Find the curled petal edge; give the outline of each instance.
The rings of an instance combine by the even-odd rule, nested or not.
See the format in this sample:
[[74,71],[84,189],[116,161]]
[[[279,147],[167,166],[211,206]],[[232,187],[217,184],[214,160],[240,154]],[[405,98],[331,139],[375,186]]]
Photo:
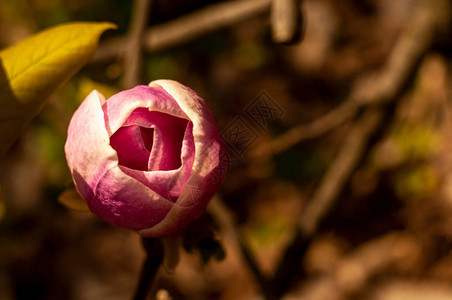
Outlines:
[[76,187],[82,196],[89,202],[93,197],[93,188],[106,171],[117,164],[117,156],[115,151],[109,144],[109,137],[105,127],[104,114],[102,108],[102,104],[106,101],[104,96],[95,90],[87,96],[87,97],[76,111],[72,118],[68,128],[68,137],[65,146],[65,151],[69,167],[73,175]]

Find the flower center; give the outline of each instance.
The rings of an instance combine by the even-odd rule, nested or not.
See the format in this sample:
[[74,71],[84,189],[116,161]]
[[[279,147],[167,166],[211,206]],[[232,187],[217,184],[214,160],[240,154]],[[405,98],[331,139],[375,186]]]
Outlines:
[[177,169],[182,165],[181,154],[185,132],[188,124],[188,120],[176,117],[160,112],[154,111],[150,111],[145,108],[138,108],[131,114],[122,127],[117,130],[110,138],[110,145],[116,150],[118,157],[119,165],[130,169],[142,171],[164,171]]

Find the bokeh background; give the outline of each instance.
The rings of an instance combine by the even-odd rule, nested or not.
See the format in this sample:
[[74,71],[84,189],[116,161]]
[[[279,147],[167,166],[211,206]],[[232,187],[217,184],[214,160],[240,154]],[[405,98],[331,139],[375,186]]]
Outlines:
[[[382,93],[385,78],[391,85],[395,78],[375,77],[405,60],[393,54],[400,40],[410,35],[407,29],[425,26],[415,13],[429,11],[429,1],[403,0],[305,0],[301,2],[304,37],[301,42],[282,46],[272,41],[269,7],[220,28],[157,50],[142,48],[139,84],[162,78],[177,80],[198,92],[208,102],[225,134],[235,126],[238,118],[246,123],[247,134],[239,151],[231,149],[229,171],[216,199],[220,204],[194,225],[192,232],[196,237],[197,226],[215,228],[215,237],[223,246],[226,256],[218,255],[203,263],[202,251],[181,251],[181,264],[171,273],[161,269],[151,294],[159,299],[271,299],[264,283],[276,274],[283,283],[276,296],[283,299],[452,299],[452,44],[451,17],[438,11],[439,29],[409,45],[427,44],[407,74],[401,75],[403,82],[384,104],[363,104],[355,111],[345,109],[339,116],[351,114],[335,126],[304,138],[278,139],[294,128],[306,127],[346,103],[359,87],[364,87],[364,95]],[[145,254],[137,234],[105,224],[90,213],[68,209],[58,200],[60,195],[73,185],[63,151],[68,123],[73,112],[91,90],[96,89],[108,97],[123,88],[123,76],[127,67],[121,54],[102,55],[112,50],[111,41],[126,35],[133,18],[133,1],[16,0],[0,2],[0,47],[6,47],[42,29],[70,21],[109,21],[118,25],[118,29],[104,33],[96,57],[51,97],[50,101],[1,164],[0,183],[0,299],[131,299]],[[153,0],[145,26],[151,29],[206,8],[232,1]],[[349,173],[333,175],[340,153],[346,153],[349,139],[359,132],[367,114],[378,109],[380,120],[357,153],[350,147],[350,156],[356,160]],[[321,191],[333,193],[330,207],[318,221],[308,238],[299,238],[307,212]],[[246,112],[263,94],[279,112],[267,118],[263,127],[256,126]],[[321,185],[327,177],[339,186],[338,190]],[[451,5],[451,1],[430,1],[437,4]],[[268,153],[269,144],[282,146]]]

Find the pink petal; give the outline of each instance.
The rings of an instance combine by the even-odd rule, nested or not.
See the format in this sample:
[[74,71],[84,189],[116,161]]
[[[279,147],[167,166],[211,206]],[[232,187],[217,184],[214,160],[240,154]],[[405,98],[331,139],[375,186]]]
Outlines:
[[[111,137],[111,144],[118,152],[121,170],[169,200],[175,201],[178,197],[186,181],[189,177],[193,164],[195,154],[194,149],[192,130],[193,124],[186,119],[180,118],[164,113],[157,111],[150,111],[146,108],[137,108],[130,115],[125,122],[123,127],[119,128]],[[153,135],[152,147],[150,155],[146,151],[145,144],[140,135],[135,129],[135,135],[131,135],[132,129],[126,130],[125,128],[138,128],[149,127],[154,130]],[[146,169],[143,161],[148,157],[148,164]],[[138,148],[135,144],[139,144]]]
[[89,206],[92,212],[102,219],[112,224],[117,226],[134,230],[140,230],[154,226],[164,218],[174,205],[174,204],[131,177],[122,172],[120,168],[116,167],[107,171],[100,180],[94,190],[95,197],[91,202]]
[[[185,187],[176,203],[181,206],[188,207],[193,206],[193,199],[190,195],[192,192],[189,187],[202,188],[202,193],[211,197],[220,185],[225,174],[228,161],[223,142],[221,138],[219,130],[213,115],[206,103],[192,90],[175,81],[167,80],[158,80],[150,83],[149,85],[155,87],[161,87],[167,91],[177,102],[181,108],[193,124],[193,134],[195,146],[195,157],[190,177]],[[201,202],[200,207],[204,208]],[[207,198],[205,205],[209,200]]]
[[115,225],[139,231],[144,236],[164,236],[175,232],[200,215],[222,181],[227,163],[227,159],[218,128],[211,112],[206,103],[192,90],[176,82],[168,80],[153,81],[149,86],[140,86],[117,94],[106,101],[97,91],[90,94],[74,115],[68,130],[68,139],[65,146],[68,163],[79,191],[86,199],[91,210],[101,218]]
[[[224,146],[220,144],[215,144],[211,153],[215,157],[210,157],[213,161],[221,160],[216,168],[206,176],[202,178],[195,174],[191,174],[190,178],[180,195],[177,202],[165,217],[157,225],[139,231],[138,233],[143,236],[148,237],[164,236],[169,234],[173,234],[177,232],[187,224],[201,215],[210,200],[214,195],[225,174],[228,160]],[[206,158],[208,163],[209,157]]]
[[144,137],[146,136],[148,147],[153,148],[150,144],[148,134],[153,136],[153,132],[146,132],[144,136],[143,136],[145,129],[136,125],[127,126],[119,128],[110,138],[110,144],[117,152],[119,160],[119,165],[133,169],[147,171],[148,169],[148,164],[150,153],[145,144]]
[[83,102],[74,114],[68,128],[68,137],[65,146],[65,151],[69,167],[73,175],[76,187],[82,196],[89,202],[94,197],[93,188],[106,171],[117,165],[117,157],[116,152],[109,144],[109,136],[105,128],[104,114],[101,106],[106,102],[104,96],[96,91],[92,91]]
[[164,116],[158,112],[153,112],[155,125],[152,127],[155,131],[154,142],[154,146],[152,149],[149,161],[149,170],[151,171],[155,170],[164,171],[176,169],[180,167],[182,163],[181,157],[181,153],[184,137],[186,130],[192,131],[192,126],[188,127],[188,120],[174,117],[168,115]]
[[157,237],[166,236],[177,233],[182,228],[188,224],[191,221],[200,216],[205,207],[200,207],[199,209],[200,213],[195,215],[193,214],[191,210],[185,208],[177,205],[174,205],[172,209],[168,213],[160,222],[153,226],[137,231],[141,236],[148,237]]
[[151,154],[149,158],[149,165],[147,170],[151,171],[156,170],[163,171],[176,169],[180,167],[181,163],[180,155],[181,156],[182,141],[188,124],[188,120],[184,118],[180,118],[164,113],[157,111],[150,111],[145,108],[136,108],[125,122],[123,126],[137,125],[143,127],[152,128],[154,131]]
[[123,91],[116,94],[109,98],[107,102],[103,106],[106,117],[106,124],[107,130],[110,136],[123,125],[135,109],[140,108],[146,108],[150,111],[156,111],[165,113],[180,118],[188,119],[175,100],[167,93],[163,89],[141,85],[142,86],[137,86],[132,89]]
[[190,122],[187,126],[178,158],[182,163],[178,169],[163,171],[165,170],[142,172],[122,167],[123,172],[136,179],[165,198],[174,201],[176,201],[184,187],[187,180],[190,176],[195,156],[195,152],[192,133],[192,123]]

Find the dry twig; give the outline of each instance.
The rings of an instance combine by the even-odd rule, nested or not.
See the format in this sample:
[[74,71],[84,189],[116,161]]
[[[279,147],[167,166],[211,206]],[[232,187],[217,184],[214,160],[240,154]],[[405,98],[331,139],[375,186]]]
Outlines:
[[246,261],[254,276],[254,278],[259,285],[262,292],[263,292],[265,299],[268,299],[269,290],[268,279],[263,276],[254,260],[253,256],[246,245],[239,233],[238,233],[234,215],[227,207],[222,201],[219,195],[215,195],[208,205],[206,210],[213,218],[221,229],[222,233],[229,236],[231,240],[235,242],[235,246],[242,255],[244,260]]
[[304,235],[309,236],[313,235],[317,228],[319,223],[330,210],[338,196],[363,156],[369,139],[376,130],[380,124],[383,116],[383,110],[375,108],[369,108],[364,113],[353,125],[336,157],[329,167],[315,192],[300,219],[300,229]]
[[404,29],[385,63],[381,69],[363,76],[363,80],[357,81],[348,97],[342,104],[325,115],[309,124],[302,124],[290,129],[285,133],[275,138],[249,154],[251,159],[269,159],[276,154],[280,153],[305,140],[317,137],[335,128],[353,117],[362,106],[371,105],[387,102],[393,100],[395,95],[403,89],[416,69],[422,57],[429,49],[436,34],[446,23],[449,18],[448,13],[450,8],[446,0],[435,0],[433,1],[419,1],[411,19]]
[[[367,108],[360,119],[353,127],[335,160],[330,166],[313,197],[312,204],[306,208],[306,213],[300,225],[303,232],[310,234],[314,232],[318,223],[331,206],[331,202],[335,199],[351,174],[351,172],[364,153],[362,148],[378,125],[383,113],[377,106],[385,102],[395,101],[409,84],[418,67],[423,56],[429,49],[439,25],[438,18],[444,6],[444,0],[419,0],[420,4],[407,25],[383,69],[380,73],[375,75],[373,85],[366,81],[367,90],[356,89],[352,92],[351,99],[362,99],[373,105]],[[415,51],[405,45],[413,45],[417,43],[423,45]],[[389,83],[386,79],[387,75],[394,80]],[[398,64],[394,68],[391,63]],[[418,15],[423,14],[423,19]],[[405,64],[399,64],[401,60]],[[359,89],[363,87],[358,85]],[[351,158],[352,155],[357,157]]]
[[285,151],[304,140],[317,137],[335,128],[353,117],[359,108],[354,98],[349,99],[351,100],[346,100],[342,105],[332,110],[324,116],[316,120],[309,124],[302,124],[292,128],[291,129],[258,148],[257,148],[250,152],[249,157],[252,160],[266,160],[277,154]]
[[[293,242],[286,250],[272,280],[264,281],[263,291],[268,299],[278,299],[289,289],[293,279],[301,274],[299,269],[293,267],[294,262],[300,262],[308,247],[310,240],[317,230],[318,226],[331,209],[349,180],[353,172],[366,153],[366,148],[371,138],[379,129],[385,116],[384,104],[394,102],[403,92],[410,83],[424,54],[428,51],[440,26],[444,23],[446,0],[438,0],[432,1],[420,0],[418,6],[406,27],[402,32],[383,68],[378,72],[367,76],[365,80],[358,82],[345,102],[339,107],[320,119],[308,125],[302,125],[277,138],[268,145],[260,155],[252,154],[253,158],[271,157],[275,153],[281,152],[305,138],[314,137],[331,129],[351,118],[364,107],[366,107],[352,127],[338,154],[328,169],[314,193],[300,220],[298,231]],[[255,273],[259,273],[259,269],[251,268]],[[256,278],[261,278],[261,274],[256,274]]]
[[289,44],[298,42],[301,38],[302,34],[302,16],[299,3],[301,1],[295,0],[273,0],[271,7],[271,22],[272,36],[273,40],[277,43]]
[[[219,29],[229,26],[259,13],[264,12],[269,10],[271,0],[244,0],[240,1],[229,1],[209,6],[203,9],[164,24],[154,26],[145,31],[142,43],[143,49],[149,53],[158,51],[189,41]],[[115,59],[123,55],[124,50],[123,45],[127,40],[123,37],[116,37],[99,45],[99,49],[93,59],[94,62],[110,60]]]
[[145,28],[150,6],[152,1],[150,0],[135,0],[134,2],[131,22],[127,38],[127,42],[124,46],[124,74],[122,80],[122,84],[123,88],[130,88],[136,85],[140,82],[139,78],[141,62],[141,40]]
[[[365,148],[370,139],[382,124],[383,117],[388,112],[383,110],[382,103],[392,102],[399,98],[405,89],[412,81],[412,76],[416,71],[421,59],[430,47],[435,34],[443,22],[438,21],[439,16],[445,17],[442,11],[447,3],[443,0],[420,0],[417,8],[396,44],[387,62],[381,72],[375,75],[375,80],[367,83],[368,90],[354,89],[349,99],[366,99],[371,101],[364,101],[370,106],[365,109],[358,121],[353,124],[352,129],[336,157],[328,169],[314,193],[311,201],[305,209],[300,221],[297,238],[287,249],[283,259],[277,269],[274,282],[277,296],[281,296],[290,286],[290,281],[296,274],[297,270],[287,268],[295,261],[301,261],[310,239],[315,233],[320,223],[329,212],[340,195],[344,187],[349,180],[353,171],[366,153]],[[402,45],[413,45],[417,43],[423,46],[414,51]],[[394,81],[388,82],[385,76],[390,76]],[[391,66],[390,63],[396,63],[397,67]],[[404,63],[400,63],[397,57]]]

